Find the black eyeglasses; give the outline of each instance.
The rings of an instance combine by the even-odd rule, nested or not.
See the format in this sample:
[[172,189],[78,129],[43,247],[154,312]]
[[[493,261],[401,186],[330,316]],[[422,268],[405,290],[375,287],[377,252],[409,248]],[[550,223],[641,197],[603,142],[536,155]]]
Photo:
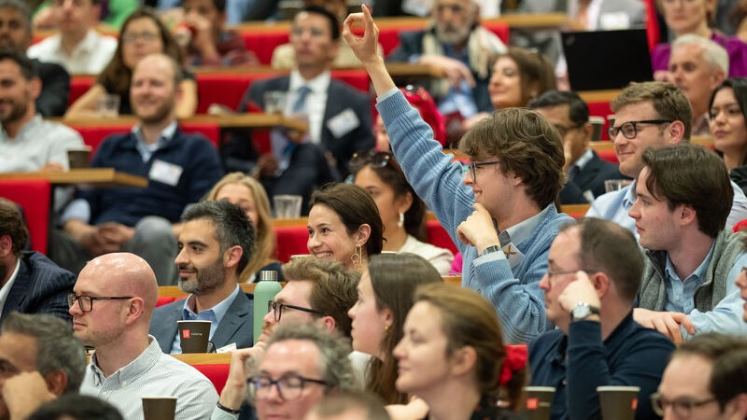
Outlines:
[[364,166],[369,165],[376,168],[382,168],[388,165],[388,164],[392,158],[392,154],[388,152],[383,152],[372,150],[368,152],[354,153],[350,161],[349,166],[352,172],[356,172],[363,168]]
[[251,377],[247,379],[250,395],[252,399],[264,399],[269,397],[273,386],[275,387],[281,400],[287,401],[296,399],[300,397],[306,384],[310,383],[324,386],[326,388],[328,385],[326,381],[319,379],[308,378],[297,374],[291,374],[275,379],[265,375]]
[[697,400],[687,397],[678,398],[670,400],[658,393],[654,393],[650,395],[653,411],[660,416],[664,416],[665,412],[668,407],[672,407],[673,412],[680,418],[687,418],[691,416],[693,410],[697,408],[716,401],[716,399],[712,397],[707,399]]
[[658,125],[672,123],[672,120],[656,119],[650,119],[652,120],[629,121],[624,123],[619,126],[609,126],[608,131],[609,139],[614,140],[618,133],[622,132],[623,136],[627,139],[634,139],[637,135],[639,131],[639,125]]
[[82,312],[88,312],[92,311],[93,301],[98,300],[124,300],[134,298],[131,296],[108,297],[77,295],[74,293],[70,293],[67,297],[69,307],[72,307],[77,300],[77,302],[79,307]]
[[275,322],[279,322],[281,318],[283,311],[287,308],[304,312],[315,314],[320,316],[324,315],[322,312],[309,308],[286,304],[278,302],[270,301],[268,304],[268,312],[273,312],[273,317]]
[[499,164],[502,162],[499,160],[492,160],[490,161],[485,161],[479,162],[473,161],[469,163],[463,163],[462,166],[463,174],[470,172],[471,177],[473,182],[476,182],[476,174],[478,169],[487,166]]

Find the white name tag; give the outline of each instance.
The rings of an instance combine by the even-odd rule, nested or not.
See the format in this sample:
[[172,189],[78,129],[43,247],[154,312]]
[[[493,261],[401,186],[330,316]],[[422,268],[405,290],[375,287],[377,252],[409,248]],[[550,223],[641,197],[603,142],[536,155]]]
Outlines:
[[184,169],[181,166],[160,160],[156,159],[153,163],[149,175],[150,179],[172,186],[176,186]]
[[231,352],[237,350],[237,348],[236,343],[230,343],[216,350],[216,353],[224,353]]
[[339,138],[360,126],[360,121],[355,113],[352,109],[348,108],[328,120],[327,126],[335,137]]

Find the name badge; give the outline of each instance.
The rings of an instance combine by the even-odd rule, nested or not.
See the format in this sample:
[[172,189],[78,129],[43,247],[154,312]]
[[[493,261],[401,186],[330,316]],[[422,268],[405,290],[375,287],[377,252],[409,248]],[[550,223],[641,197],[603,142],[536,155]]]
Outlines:
[[184,169],[181,166],[160,160],[155,159],[152,165],[149,174],[150,179],[172,186],[176,186]]
[[352,131],[360,126],[360,121],[355,113],[352,109],[348,108],[328,120],[327,126],[334,136],[334,137],[339,138]]
[[231,352],[237,350],[237,348],[236,343],[230,343],[216,350],[216,353],[224,353]]

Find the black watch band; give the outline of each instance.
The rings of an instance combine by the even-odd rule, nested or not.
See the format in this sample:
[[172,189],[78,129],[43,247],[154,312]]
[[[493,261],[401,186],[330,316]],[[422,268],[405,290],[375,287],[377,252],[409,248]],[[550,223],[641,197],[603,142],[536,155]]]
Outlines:
[[502,251],[502,248],[498,245],[493,245],[489,246],[482,251],[479,256],[483,256],[488,254],[500,251]]
[[221,401],[219,401],[215,404],[217,404],[217,408],[223,411],[231,414],[236,415],[240,414],[240,410],[236,410],[226,407],[219,402]]

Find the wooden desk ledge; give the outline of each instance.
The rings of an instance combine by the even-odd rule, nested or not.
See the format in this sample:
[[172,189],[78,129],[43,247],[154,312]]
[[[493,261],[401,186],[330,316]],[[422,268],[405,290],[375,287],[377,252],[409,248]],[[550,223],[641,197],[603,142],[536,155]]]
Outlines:
[[13,172],[0,174],[0,179],[41,179],[46,180],[55,185],[93,185],[101,187],[120,187],[124,186],[145,188],[149,184],[146,178],[117,171],[112,168],[88,168],[86,169],[73,169],[64,171]]
[[226,353],[203,353],[181,354],[174,354],[172,356],[181,361],[191,365],[230,365],[231,357],[231,352]]

